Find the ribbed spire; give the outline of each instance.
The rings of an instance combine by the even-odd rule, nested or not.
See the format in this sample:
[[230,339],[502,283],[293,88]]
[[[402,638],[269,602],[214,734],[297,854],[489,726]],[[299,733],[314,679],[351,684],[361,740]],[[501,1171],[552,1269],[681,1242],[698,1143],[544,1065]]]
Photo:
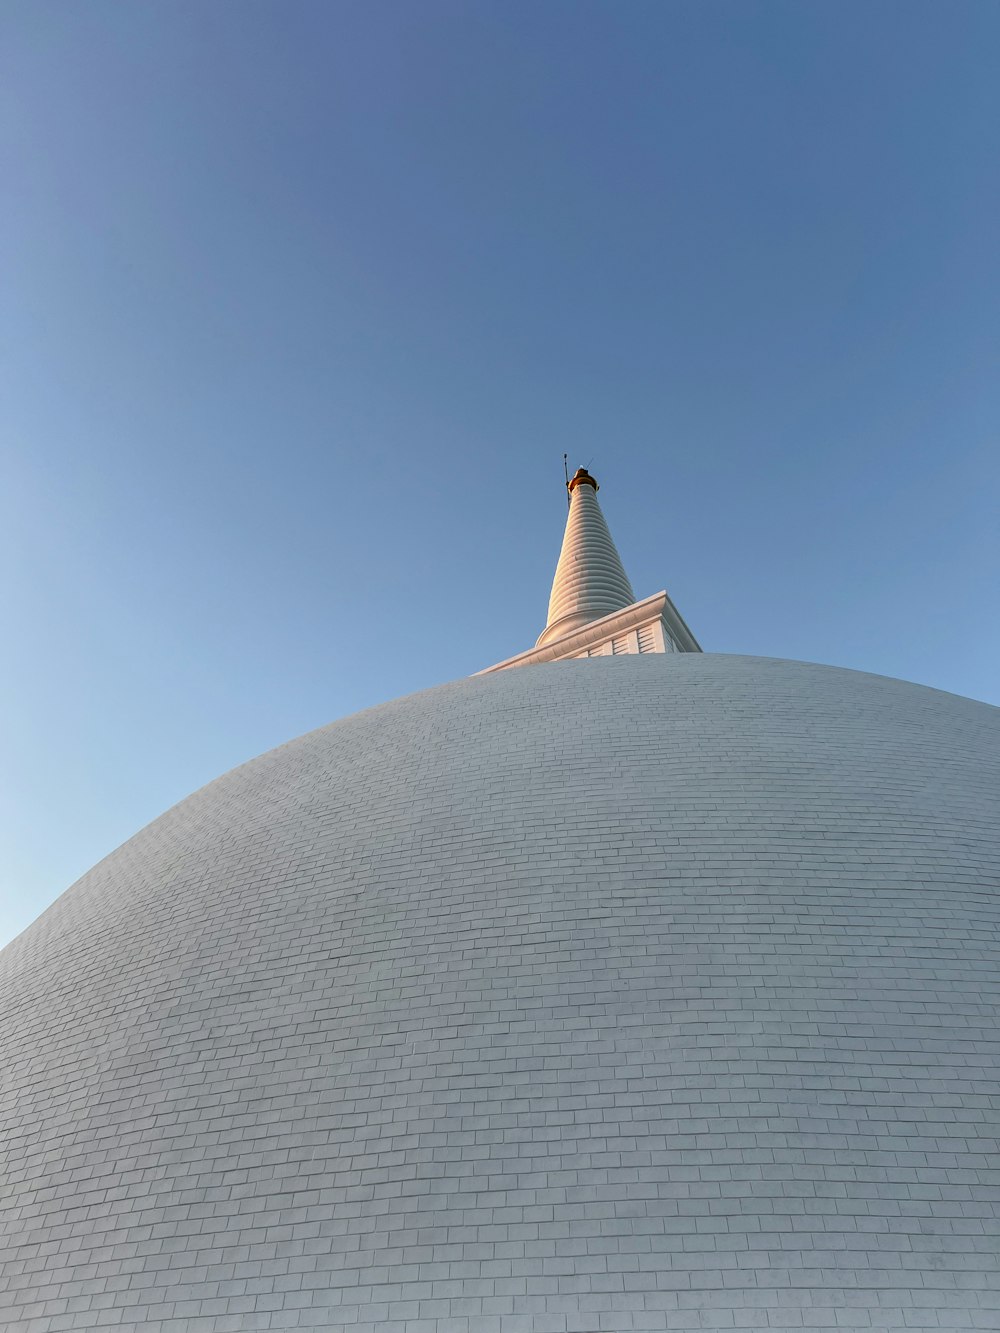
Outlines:
[[597,481],[581,467],[569,483],[570,509],[549,603],[547,624],[536,645],[541,645],[634,603],[635,597],[597,499]]

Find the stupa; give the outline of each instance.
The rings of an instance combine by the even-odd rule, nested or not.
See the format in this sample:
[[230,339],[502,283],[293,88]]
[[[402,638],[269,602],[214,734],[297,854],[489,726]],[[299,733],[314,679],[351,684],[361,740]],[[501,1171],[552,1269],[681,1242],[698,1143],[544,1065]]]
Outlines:
[[1000,1176],[997,1169],[1000,829],[1000,709],[896,680],[809,664],[702,652],[666,592],[637,602],[598,504],[596,481],[577,472],[546,626],[537,645],[477,675],[369,710],[302,737],[225,775],[166,813],[88,873],[0,955],[0,1325],[7,1330],[368,1330],[375,1333],[589,1333],[595,1330],[1000,1328]]

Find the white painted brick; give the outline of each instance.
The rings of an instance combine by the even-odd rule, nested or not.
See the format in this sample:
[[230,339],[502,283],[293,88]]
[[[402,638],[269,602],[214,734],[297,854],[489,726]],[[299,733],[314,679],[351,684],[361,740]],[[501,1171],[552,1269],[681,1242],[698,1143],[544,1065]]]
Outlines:
[[456,683],[352,717],[255,760],[183,802],[94,869],[0,957],[0,1270],[0,1319],[6,1329],[188,1330],[331,1328],[382,1333],[595,1333],[599,1330],[997,1328],[1000,1281],[998,1127],[1000,808],[1000,713],[984,705],[886,679],[801,664],[694,654],[622,656],[521,668]]

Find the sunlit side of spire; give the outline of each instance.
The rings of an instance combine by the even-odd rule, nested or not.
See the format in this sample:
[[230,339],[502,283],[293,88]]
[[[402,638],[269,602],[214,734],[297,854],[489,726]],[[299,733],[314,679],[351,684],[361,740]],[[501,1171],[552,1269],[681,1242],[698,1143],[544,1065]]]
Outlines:
[[570,509],[550,597],[546,627],[537,642],[539,646],[632,604],[635,597],[597,499],[597,482],[581,467],[569,483]]

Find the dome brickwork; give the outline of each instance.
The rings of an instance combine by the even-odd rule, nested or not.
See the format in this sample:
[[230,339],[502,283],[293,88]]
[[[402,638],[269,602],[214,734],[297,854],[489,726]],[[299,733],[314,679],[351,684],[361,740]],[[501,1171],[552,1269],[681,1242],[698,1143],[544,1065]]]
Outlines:
[[690,653],[562,662],[475,677],[370,710],[303,737],[225,776],[180,804],[91,871],[0,956],[0,1269],[0,1322],[6,1330],[110,1329],[155,1333],[310,1328],[399,1333],[568,1333],[572,1330],[995,1327],[1000,1303],[997,1124],[1000,711],[887,678],[789,662]]

